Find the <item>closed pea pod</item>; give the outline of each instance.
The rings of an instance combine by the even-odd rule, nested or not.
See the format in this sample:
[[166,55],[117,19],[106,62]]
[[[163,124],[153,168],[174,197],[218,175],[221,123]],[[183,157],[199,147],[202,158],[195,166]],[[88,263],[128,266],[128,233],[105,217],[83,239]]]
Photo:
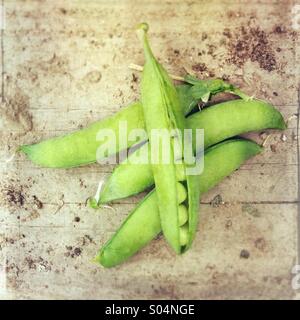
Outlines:
[[[101,249],[95,260],[105,267],[112,267],[125,261],[146,245],[161,232],[161,227],[156,192],[154,189],[145,197],[129,215],[113,236]],[[206,150],[204,155],[205,167],[200,177],[201,181],[199,185],[199,190],[201,195],[208,191],[238,168],[245,161],[251,157],[261,152],[262,148],[254,142],[242,139],[232,139],[218,144]]]
[[[119,140],[119,123],[126,120],[127,126],[127,133],[134,129],[144,129],[145,125],[141,102],[135,102],[123,108],[114,115],[102,120],[95,122],[83,129],[64,135],[48,139],[34,144],[21,146],[20,150],[25,153],[32,162],[42,167],[61,168],[69,168],[92,163],[103,159],[97,157],[97,149],[101,146],[103,142],[97,140],[97,133],[103,130],[109,129],[115,134],[116,142],[116,147],[115,151],[107,154],[109,156],[124,150]],[[180,101],[180,106],[183,113],[188,115],[194,108],[200,99],[205,99],[208,90],[210,95],[225,91],[233,92],[242,96],[239,92],[234,92],[229,84],[215,80],[209,83],[204,80],[194,80],[193,84],[188,84],[178,85],[176,88]],[[131,147],[137,142],[130,141],[127,135],[127,146]],[[195,90],[190,90],[195,86],[194,82],[198,84]]]
[[133,129],[144,129],[144,120],[141,105],[138,101],[138,103],[133,103],[116,114],[101,121],[96,122],[83,129],[61,136],[50,139],[31,145],[23,145],[20,148],[29,158],[34,163],[44,167],[59,168],[68,168],[96,162],[98,147],[102,145],[101,141],[97,141],[97,135],[99,131],[108,129],[114,131],[116,138],[116,151],[121,151],[121,147],[119,144],[119,123],[122,121],[127,121],[127,126],[128,132]]
[[[221,141],[240,134],[252,131],[271,129],[285,129],[286,127],[283,117],[274,107],[265,102],[257,100],[248,101],[238,100],[234,100],[215,105],[207,108],[200,112],[198,112],[187,118],[187,127],[193,130],[200,128],[204,128],[204,147],[206,148]],[[153,175],[149,164],[141,164],[137,165],[131,163],[131,156],[129,156],[128,161],[117,166],[105,182],[102,189],[98,203],[99,204],[126,197],[139,193],[154,184]],[[185,170],[184,166],[177,166],[176,174],[178,182],[185,180]],[[137,152],[149,154],[149,145],[145,144]],[[197,152],[197,146],[194,147]]]

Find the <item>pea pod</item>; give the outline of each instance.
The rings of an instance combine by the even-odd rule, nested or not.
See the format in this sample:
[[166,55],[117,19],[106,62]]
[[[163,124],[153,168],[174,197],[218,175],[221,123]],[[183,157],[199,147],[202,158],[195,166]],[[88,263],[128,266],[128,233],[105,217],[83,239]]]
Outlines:
[[[200,112],[194,114],[187,118],[187,128],[193,129],[204,128],[204,144],[205,148],[236,135],[252,131],[268,129],[285,129],[286,127],[283,117],[274,107],[269,104],[259,100],[246,101],[240,100],[234,100],[215,105],[204,109]],[[117,166],[104,184],[98,200],[98,204],[105,203],[118,199],[124,198],[138,193],[150,187],[154,184],[153,175],[149,164],[132,164],[131,159],[138,153],[150,154],[149,145],[145,144],[138,150],[128,158],[128,161]],[[177,179],[182,181],[182,177],[177,176]],[[177,174],[181,171],[177,170]]]
[[[97,133],[101,130],[111,129],[115,133],[116,141],[116,153],[124,150],[119,140],[119,124],[122,120],[127,122],[128,135],[132,129],[144,129],[145,125],[141,102],[135,102],[123,108],[114,115],[103,120],[94,123],[83,129],[62,136],[51,138],[35,144],[21,146],[20,150],[25,153],[32,162],[43,167],[60,168],[69,168],[96,162],[97,158],[97,150],[102,143],[101,141],[97,141]],[[194,80],[192,84],[183,84],[176,87],[180,102],[181,108],[185,115],[190,113],[195,107],[200,99],[206,100],[207,90],[212,95],[225,91],[231,92],[239,95],[244,98],[245,95],[234,91],[230,85],[221,80],[216,79],[209,82],[205,80]],[[130,141],[127,136],[128,147],[132,147],[136,141]],[[196,90],[191,90],[195,85],[197,84]],[[108,154],[109,157],[114,154]]]
[[[103,247],[100,251],[95,260],[105,267],[113,267],[123,262],[145,246],[161,232],[161,227],[156,192],[154,189],[145,197],[129,215],[113,236]],[[211,189],[227,176],[237,169],[249,158],[261,152],[262,147],[251,141],[242,139],[232,139],[220,143],[210,148],[205,151],[204,159],[205,163],[204,170],[200,176],[201,182],[199,185],[199,190],[201,195]]]
[[[186,203],[188,210],[188,219],[187,226],[180,227],[178,219],[179,215],[178,208],[178,195],[176,187],[176,167],[174,159],[174,139],[171,135],[172,130],[177,130],[177,139],[182,139],[181,144],[183,142],[185,123],[185,119],[180,107],[180,101],[175,88],[168,74],[155,58],[149,45],[147,36],[148,26],[145,22],[139,25],[139,31],[144,49],[145,61],[141,84],[141,91],[142,101],[145,123],[151,149],[151,166],[156,188],[162,229],[167,241],[170,245],[178,254],[185,250],[190,246],[196,230],[199,203],[198,180],[195,176],[187,175],[186,183],[187,193],[188,197]],[[164,129],[169,135],[169,143],[170,147],[167,156],[169,161],[164,161],[162,145],[154,146],[157,150],[152,149],[158,135],[159,137]],[[188,228],[187,242],[183,246],[180,240],[180,229],[185,229]],[[158,154],[158,161],[154,163],[153,158],[154,153]],[[181,159],[184,155],[181,151]]]

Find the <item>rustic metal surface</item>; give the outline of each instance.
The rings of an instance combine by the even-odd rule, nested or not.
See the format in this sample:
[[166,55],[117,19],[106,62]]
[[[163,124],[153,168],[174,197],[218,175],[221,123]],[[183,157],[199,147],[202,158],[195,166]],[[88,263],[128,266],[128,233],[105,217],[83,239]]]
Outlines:
[[[67,170],[39,169],[19,153],[12,158],[18,145],[32,142],[69,132],[112,114],[128,103],[138,98],[140,73],[128,69],[130,63],[143,64],[142,50],[134,31],[135,23],[146,21],[150,24],[153,49],[170,72],[181,75],[187,70],[201,77],[226,77],[249,93],[273,103],[287,119],[298,113],[297,31],[292,28],[292,13],[293,1],[143,1],[114,1],[4,0],[6,25],[1,37],[2,94],[0,128],[1,147],[0,154],[0,265],[6,272],[6,291],[2,281],[1,298],[77,298],[82,299],[105,298],[112,299],[167,298],[218,299],[263,298],[296,298],[296,291],[291,287],[292,268],[297,262],[298,160],[297,147],[298,141],[297,116],[293,116],[285,133],[275,132],[267,142],[264,153],[252,159],[202,199],[200,227],[193,249],[181,257],[176,257],[162,239],[157,239],[126,263],[109,271],[90,262],[100,246],[110,236],[141,196],[125,200],[113,205],[113,209],[102,209],[97,213],[85,206],[85,199],[95,192],[99,179],[111,171],[111,167],[95,165]],[[214,207],[210,203],[218,194],[224,203]],[[266,135],[251,134],[252,138],[261,143]]]

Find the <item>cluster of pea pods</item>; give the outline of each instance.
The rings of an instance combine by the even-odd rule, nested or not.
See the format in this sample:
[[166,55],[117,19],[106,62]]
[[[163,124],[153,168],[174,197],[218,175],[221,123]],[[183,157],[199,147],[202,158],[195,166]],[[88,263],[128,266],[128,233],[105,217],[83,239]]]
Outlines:
[[[138,26],[138,33],[144,48],[145,60],[141,84],[141,102],[132,103],[111,117],[94,123],[84,129],[37,143],[20,147],[30,160],[40,166],[54,168],[69,168],[97,162],[97,152],[100,142],[96,139],[98,131],[108,129],[113,130],[117,139],[117,152],[123,151],[119,139],[119,121],[127,121],[128,132],[133,129],[146,129],[149,139],[125,161],[116,166],[111,175],[105,180],[97,197],[91,197],[88,204],[93,208],[100,208],[103,204],[134,195],[155,186],[128,216],[113,236],[100,250],[95,260],[105,267],[113,267],[125,261],[146,245],[161,232],[177,254],[181,254],[190,248],[194,239],[198,223],[200,198],[203,194],[237,169],[248,159],[262,151],[262,147],[252,141],[235,137],[246,132],[270,129],[285,129],[286,125],[282,115],[269,103],[251,98],[234,86],[218,79],[208,80],[200,80],[190,76],[185,77],[185,84],[174,86],[168,74],[154,56],[147,39],[148,24],[143,23]],[[167,163],[155,163],[135,164],[128,160],[135,156],[135,152],[149,156],[152,142],[151,130],[158,128],[182,131],[189,128],[194,132],[198,129],[204,130],[204,160],[204,169],[200,174],[187,175],[190,165],[183,160],[180,165],[175,162],[173,150],[169,150],[171,161]],[[222,92],[229,92],[241,98],[206,107],[196,113],[198,102],[207,103],[212,96]],[[198,154],[197,146],[192,139],[183,143],[190,144],[196,158]],[[170,136],[171,147],[179,137]],[[135,142],[128,140],[127,147],[131,147]]]

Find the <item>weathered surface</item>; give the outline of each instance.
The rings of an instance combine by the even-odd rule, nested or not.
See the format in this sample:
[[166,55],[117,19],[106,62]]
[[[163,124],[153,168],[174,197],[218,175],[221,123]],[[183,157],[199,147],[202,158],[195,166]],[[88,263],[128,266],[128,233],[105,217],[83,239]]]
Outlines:
[[[184,69],[201,77],[223,77],[240,86],[247,92],[275,104],[287,119],[298,113],[297,40],[297,32],[292,29],[291,12],[293,1],[168,1],[78,1],[22,1],[4,0],[6,11],[6,25],[2,39],[3,63],[1,67],[3,72],[0,135],[2,143],[0,151],[0,265],[6,269],[7,291],[0,292],[0,297],[13,298],[160,298],[224,299],[255,298],[295,298],[296,292],[291,288],[292,268],[297,262],[298,180],[298,117],[291,119],[285,133],[275,132],[267,142],[265,152],[251,160],[202,199],[201,217],[198,234],[193,249],[181,257],[175,257],[162,239],[158,239],[126,263],[111,270],[102,269],[90,261],[100,246],[107,240],[141,196],[123,200],[97,213],[85,206],[85,199],[94,193],[99,179],[113,168],[95,165],[68,170],[54,170],[37,168],[20,154],[11,159],[18,145],[65,133],[112,114],[122,106],[138,98],[139,74],[127,68],[130,63],[143,64],[142,51],[134,31],[135,23],[146,20],[150,23],[153,49],[167,68],[174,74],[184,74]],[[209,204],[217,195],[221,195],[223,203],[217,206]],[[249,136],[262,144],[265,134],[250,134]]]

